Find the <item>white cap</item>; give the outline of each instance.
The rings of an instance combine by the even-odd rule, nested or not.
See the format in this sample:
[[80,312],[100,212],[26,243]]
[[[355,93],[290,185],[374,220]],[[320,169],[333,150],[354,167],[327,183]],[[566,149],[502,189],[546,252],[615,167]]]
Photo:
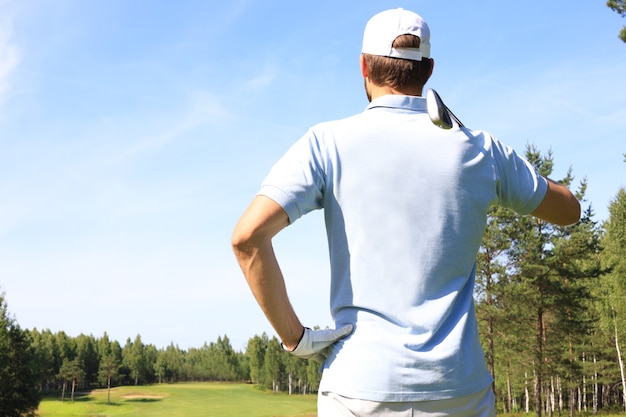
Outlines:
[[[365,28],[363,39],[362,53],[380,56],[399,58],[418,61],[430,57],[430,31],[428,26],[421,16],[413,12],[400,8],[381,12],[372,17],[368,22]],[[404,34],[408,34],[420,37],[420,48],[392,48],[393,43],[397,37]]]

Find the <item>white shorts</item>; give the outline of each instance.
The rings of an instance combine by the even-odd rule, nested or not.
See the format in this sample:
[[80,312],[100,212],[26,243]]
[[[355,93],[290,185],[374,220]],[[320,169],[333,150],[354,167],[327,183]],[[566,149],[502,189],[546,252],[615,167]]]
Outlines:
[[318,417],[366,417],[370,416],[385,417],[495,417],[495,397],[491,387],[473,395],[443,400],[408,402],[378,402],[348,398],[329,392],[319,393],[318,398]]

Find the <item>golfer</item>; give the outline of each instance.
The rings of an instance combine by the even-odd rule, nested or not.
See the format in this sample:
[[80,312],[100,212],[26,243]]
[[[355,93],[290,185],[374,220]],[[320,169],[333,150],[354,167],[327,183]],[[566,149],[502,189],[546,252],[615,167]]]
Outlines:
[[[488,207],[494,203],[560,225],[576,223],[580,216],[580,204],[567,188],[539,175],[526,159],[488,133],[463,127],[443,130],[430,121],[422,91],[433,70],[429,27],[418,14],[399,8],[375,14],[365,27],[360,65],[369,104],[363,112],[344,119],[322,123],[310,128],[270,170],[259,192],[236,225],[232,239],[234,252],[255,298],[282,341],[283,348],[299,357],[313,358],[323,363],[318,400],[318,416],[494,416],[494,396],[478,334],[472,295],[475,277],[475,260],[486,225]],[[272,247],[271,238],[302,216],[313,210],[324,209],[331,265],[330,306],[336,329],[312,330],[303,326],[290,304],[281,271]]]

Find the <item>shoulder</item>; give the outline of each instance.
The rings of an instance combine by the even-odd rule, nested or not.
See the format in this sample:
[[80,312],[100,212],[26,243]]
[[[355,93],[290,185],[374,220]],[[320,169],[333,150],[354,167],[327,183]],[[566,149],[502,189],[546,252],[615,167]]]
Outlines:
[[466,133],[469,139],[474,145],[482,148],[495,162],[507,160],[520,157],[518,156],[514,148],[501,141],[490,133],[483,130],[475,130],[467,129]]

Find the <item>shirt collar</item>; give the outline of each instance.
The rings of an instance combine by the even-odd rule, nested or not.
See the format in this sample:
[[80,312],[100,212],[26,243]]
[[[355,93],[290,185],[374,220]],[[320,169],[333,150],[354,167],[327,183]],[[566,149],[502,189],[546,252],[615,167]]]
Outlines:
[[400,95],[384,95],[375,99],[367,106],[367,110],[375,108],[392,108],[394,109],[426,112],[426,100],[424,97]]

